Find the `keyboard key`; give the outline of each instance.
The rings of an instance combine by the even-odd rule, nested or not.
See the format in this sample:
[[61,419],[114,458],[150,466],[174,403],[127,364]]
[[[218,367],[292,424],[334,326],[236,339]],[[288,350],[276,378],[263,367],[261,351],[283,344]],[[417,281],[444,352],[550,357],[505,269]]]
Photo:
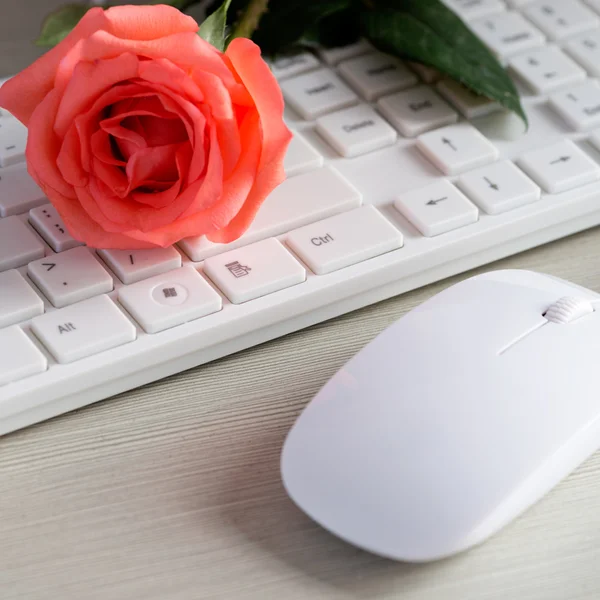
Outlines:
[[113,281],[111,277],[86,247],[79,247],[29,263],[28,268],[28,275],[55,307],[60,308],[113,290]]
[[174,247],[134,250],[120,250],[116,249],[96,250],[99,255],[116,274],[123,283],[131,284],[181,267],[181,256]]
[[396,199],[394,205],[422,234],[428,237],[433,237],[478,221],[478,209],[460,191],[447,181],[441,181],[416,190],[412,190],[401,195]]
[[200,261],[225,251],[288,232],[293,229],[360,206],[362,199],[361,193],[336,171],[328,166],[308,173],[287,179],[272,192],[266,200],[246,233],[236,240],[228,244],[212,243],[202,236],[182,240],[179,245],[192,261]]
[[16,119],[11,118],[0,120],[0,167],[6,167],[21,162],[25,160],[25,152],[27,140],[27,128]]
[[323,166],[324,158],[299,134],[295,131],[284,160],[284,166],[285,172],[288,177],[293,176],[310,171]]
[[39,258],[44,256],[45,251],[43,243],[36,236],[31,229],[16,216],[12,216],[0,220],[0,272],[10,269],[17,268]]
[[187,265],[181,268],[119,289],[119,301],[147,333],[155,333],[219,311],[222,307],[222,298],[198,273],[192,266]]
[[504,12],[473,22],[470,26],[473,30],[492,51],[502,58],[542,45],[545,40],[544,35],[531,24],[521,15],[515,12]]
[[305,281],[306,277],[306,271],[302,266],[281,244],[278,240],[271,238],[242,248],[235,250],[207,259],[204,264],[204,273],[222,290],[232,303],[239,304],[276,292]]
[[501,161],[490,165],[486,166],[461,176],[457,183],[458,187],[473,201],[488,214],[500,214],[538,200],[541,194],[541,189],[525,175],[511,161]]
[[498,151],[478,130],[468,123],[460,123],[421,135],[417,140],[417,146],[426,157],[445,174],[450,175],[460,173],[494,161],[498,156]]
[[382,98],[376,103],[379,110],[405,137],[415,137],[427,131],[454,123],[458,120],[458,114],[441,98],[429,87],[423,85]]
[[272,72],[278,80],[282,80],[286,78],[295,76],[315,69],[322,65],[319,61],[311,52],[303,52],[290,56],[283,56],[274,60],[269,63]]
[[530,152],[522,156],[518,162],[519,166],[544,189],[552,194],[568,190],[600,179],[600,168],[593,160],[571,141],[565,140],[551,146]]
[[512,71],[539,95],[583,80],[586,76],[586,72],[571,59],[558,49],[553,47],[547,47],[542,49],[525,53],[511,60],[509,64]]
[[600,31],[594,31],[583,34],[568,42],[564,48],[580,65],[584,67],[589,74],[596,77],[600,77]]
[[320,275],[332,272],[402,247],[403,241],[402,235],[375,207],[368,205],[346,213],[332,217],[294,231],[287,236],[286,243],[316,274]]
[[593,11],[586,7],[576,0],[544,0],[527,5],[524,9],[524,14],[529,19],[549,37],[555,40],[561,40],[584,31],[598,27],[600,21]]
[[597,12],[598,13],[600,13],[600,0],[585,0],[587,5]]
[[4,217],[24,213],[35,207],[47,202],[44,193],[36,184],[28,173],[25,164],[20,164],[5,168],[0,169],[0,217]]
[[14,326],[0,331],[0,386],[47,370],[47,359],[27,336],[22,329],[17,326]]
[[352,157],[360,155],[394,144],[397,138],[397,132],[370,107],[366,105],[360,105],[319,118],[316,123],[317,132],[344,157]]
[[363,39],[355,43],[344,46],[320,49],[319,53],[322,59],[329,65],[334,66],[344,60],[370,52],[374,51],[374,47],[370,43]]
[[576,130],[585,131],[600,126],[600,87],[596,82],[588,81],[578,86],[571,87],[567,90],[557,93],[550,97],[550,104],[554,110],[556,110],[567,123]]
[[81,242],[73,238],[67,230],[65,225],[56,208],[50,204],[46,204],[37,208],[31,210],[29,214],[29,222],[51,247],[55,252],[59,252],[83,245]]
[[27,283],[20,273],[14,269],[0,273],[0,328],[1,328],[27,320],[44,312],[44,305],[41,299]]
[[418,82],[417,76],[406,67],[398,58],[379,52],[375,52],[342,62],[339,66],[339,72],[350,85],[367,101],[373,101],[383,95],[410,87]]
[[358,102],[358,97],[336,74],[326,68],[309,73],[282,82],[281,87],[284,96],[287,103],[306,120],[312,120],[324,114],[350,106]]
[[480,18],[504,11],[505,6],[501,0],[441,0],[463,20],[468,20]]
[[437,83],[437,90],[464,116],[468,119],[484,116],[501,109],[501,107],[498,103],[491,100],[474,92],[455,80],[446,79]]
[[116,347],[135,340],[137,336],[136,328],[107,295],[98,296],[59,310],[32,319],[32,331],[59,363],[69,363]]

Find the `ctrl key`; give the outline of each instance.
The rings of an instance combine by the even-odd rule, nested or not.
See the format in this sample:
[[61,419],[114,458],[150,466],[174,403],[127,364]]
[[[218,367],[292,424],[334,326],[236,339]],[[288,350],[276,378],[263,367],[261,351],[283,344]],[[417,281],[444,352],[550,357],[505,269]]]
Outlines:
[[107,295],[102,295],[32,319],[32,331],[59,363],[69,363],[135,340],[137,334],[134,326]]
[[0,330],[0,385],[6,384],[47,370],[47,359],[36,347],[20,327],[15,325],[6,329]]

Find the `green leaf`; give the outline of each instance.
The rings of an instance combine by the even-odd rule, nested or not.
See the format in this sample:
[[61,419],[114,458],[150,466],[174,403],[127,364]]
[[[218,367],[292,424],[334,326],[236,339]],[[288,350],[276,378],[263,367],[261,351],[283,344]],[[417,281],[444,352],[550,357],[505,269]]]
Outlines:
[[205,20],[201,25],[198,34],[205,40],[214,46],[220,51],[224,51],[226,46],[226,37],[225,33],[227,22],[227,13],[231,0],[225,0],[222,5]]
[[332,20],[336,18],[336,14],[347,10],[352,5],[352,0],[320,0],[311,2],[306,0],[271,0],[268,10],[262,17],[258,27],[253,36],[253,40],[259,45],[265,54],[275,54],[286,50],[302,41],[305,35],[309,37],[314,37],[314,28],[324,19],[331,16]]
[[305,31],[299,43],[307,45],[318,45],[326,48],[344,46],[357,42],[361,36],[359,21],[357,17],[357,12],[353,9],[348,9],[327,15],[318,21],[311,27]]
[[527,124],[527,118],[520,101],[515,85],[494,56],[454,13],[438,0],[384,0],[376,2],[374,9],[362,11],[362,22],[365,35],[379,50],[431,66],[463,84],[478,94],[494,100],[515,113]]
[[40,35],[35,43],[39,46],[54,46],[61,42],[70,32],[74,28],[90,7],[90,4],[68,4],[49,14],[43,22]]

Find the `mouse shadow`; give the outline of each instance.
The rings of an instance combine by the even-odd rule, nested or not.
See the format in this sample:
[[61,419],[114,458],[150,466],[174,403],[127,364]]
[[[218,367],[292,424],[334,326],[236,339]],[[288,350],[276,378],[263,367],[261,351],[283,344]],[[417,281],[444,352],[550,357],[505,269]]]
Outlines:
[[[374,597],[388,593],[392,590],[400,591],[409,578],[412,588],[424,577],[430,578],[432,572],[439,568],[440,563],[414,564],[392,561],[358,549],[334,536],[318,525],[302,512],[288,496],[281,481],[279,459],[287,428],[278,428],[260,439],[256,439],[237,449],[244,459],[236,458],[237,468],[229,473],[229,478],[224,483],[219,501],[220,515],[225,526],[233,528],[252,544],[276,559],[286,564],[288,568],[357,598]],[[256,463],[257,455],[265,458]]]

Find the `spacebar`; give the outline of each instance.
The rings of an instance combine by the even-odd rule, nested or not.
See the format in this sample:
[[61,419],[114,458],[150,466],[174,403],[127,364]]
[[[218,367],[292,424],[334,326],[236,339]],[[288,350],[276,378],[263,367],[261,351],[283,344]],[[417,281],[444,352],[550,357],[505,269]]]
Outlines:
[[187,238],[178,243],[181,248],[193,261],[200,261],[215,255],[271,237],[283,234],[291,230],[360,206],[362,199],[362,194],[335,170],[328,166],[314,171],[287,179],[270,194],[260,209],[253,223],[243,236],[228,244],[212,243],[203,236]]

